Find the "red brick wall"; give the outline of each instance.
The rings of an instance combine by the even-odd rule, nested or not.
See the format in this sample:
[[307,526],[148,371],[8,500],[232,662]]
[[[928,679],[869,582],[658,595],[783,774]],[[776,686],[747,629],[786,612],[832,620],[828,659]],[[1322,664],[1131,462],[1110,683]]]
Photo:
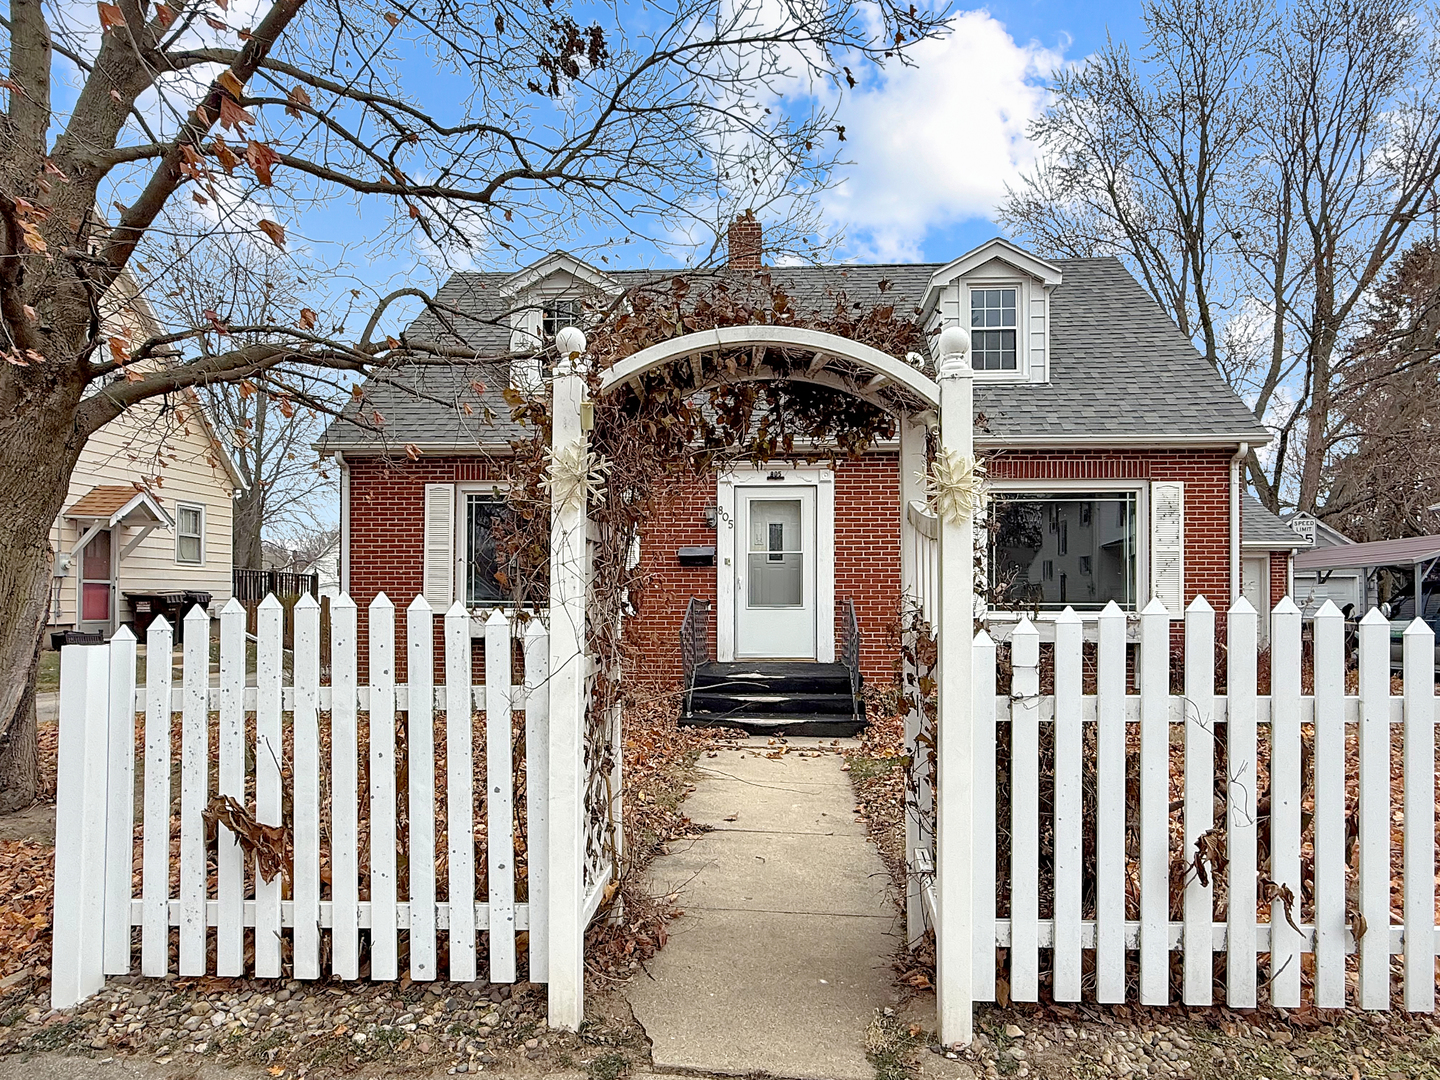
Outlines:
[[1289,566],[1292,552],[1286,551],[1272,551],[1269,557],[1270,581],[1270,605],[1271,609],[1290,593],[1289,578]]
[[[368,677],[368,605],[382,591],[396,607],[397,682],[406,678],[405,639],[406,609],[423,587],[424,486],[428,483],[474,482],[504,479],[504,464],[471,457],[427,457],[415,462],[389,462],[365,458],[349,459],[349,593],[359,607],[359,666],[362,680]],[[435,621],[436,679],[443,679],[443,623],[438,612]],[[478,675],[484,650],[476,639],[472,651]]]

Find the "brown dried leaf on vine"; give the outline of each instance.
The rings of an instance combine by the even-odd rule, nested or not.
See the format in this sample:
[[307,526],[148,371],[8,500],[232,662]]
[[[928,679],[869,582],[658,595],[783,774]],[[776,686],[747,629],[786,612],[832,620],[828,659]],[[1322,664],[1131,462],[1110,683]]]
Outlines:
[[216,795],[201,815],[209,829],[221,823],[229,829],[247,857],[254,859],[261,878],[268,884],[279,874],[285,887],[291,882],[292,869],[287,857],[288,833],[284,826],[261,825],[248,811],[230,795]]
[[1202,887],[1208,887],[1211,882],[1211,875],[1223,874],[1228,863],[1227,847],[1225,834],[1219,826],[1215,826],[1197,836],[1195,842],[1195,853],[1190,866]]
[[1293,912],[1296,906],[1296,899],[1289,886],[1281,885],[1262,873],[1257,882],[1260,898],[1263,903],[1272,905],[1278,902],[1282,904],[1282,910],[1286,921],[1297,934],[1302,933],[1293,916]]

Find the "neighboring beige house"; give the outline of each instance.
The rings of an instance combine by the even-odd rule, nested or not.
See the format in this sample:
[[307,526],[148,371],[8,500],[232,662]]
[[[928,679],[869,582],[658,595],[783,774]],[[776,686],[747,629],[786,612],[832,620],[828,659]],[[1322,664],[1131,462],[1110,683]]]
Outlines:
[[[209,593],[212,614],[230,598],[232,586],[232,512],[234,495],[244,482],[197,397],[189,392],[147,402],[126,412],[89,438],[70,481],[65,507],[50,533],[55,559],[50,602],[50,631],[76,630],[109,636],[124,623],[148,625],[150,615],[166,604],[188,608],[197,599],[185,593]],[[158,324],[148,304],[131,289],[124,321]]]

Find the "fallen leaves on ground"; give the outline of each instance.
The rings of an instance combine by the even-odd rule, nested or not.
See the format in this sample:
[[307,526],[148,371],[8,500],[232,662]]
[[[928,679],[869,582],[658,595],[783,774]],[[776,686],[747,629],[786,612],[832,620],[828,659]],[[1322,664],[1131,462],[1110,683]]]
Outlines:
[[28,840],[0,841],[0,897],[6,898],[0,909],[0,980],[29,969],[47,967],[49,962],[51,911],[53,899],[53,848]]

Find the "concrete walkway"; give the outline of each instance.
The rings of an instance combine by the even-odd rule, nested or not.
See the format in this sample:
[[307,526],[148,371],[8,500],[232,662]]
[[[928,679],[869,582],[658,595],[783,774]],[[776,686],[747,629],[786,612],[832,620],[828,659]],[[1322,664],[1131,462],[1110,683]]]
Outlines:
[[757,1073],[804,1080],[872,1080],[876,1072],[865,1058],[864,1035],[876,1009],[894,1003],[891,962],[903,932],[884,867],[855,814],[853,792],[840,755],[789,753],[771,760],[765,739],[700,760],[703,778],[683,808],[695,822],[715,829],[692,841],[678,843],[651,868],[656,891],[679,894],[684,915],[671,924],[669,942],[630,984],[628,994],[635,1016],[651,1041],[654,1067],[736,1075]]

